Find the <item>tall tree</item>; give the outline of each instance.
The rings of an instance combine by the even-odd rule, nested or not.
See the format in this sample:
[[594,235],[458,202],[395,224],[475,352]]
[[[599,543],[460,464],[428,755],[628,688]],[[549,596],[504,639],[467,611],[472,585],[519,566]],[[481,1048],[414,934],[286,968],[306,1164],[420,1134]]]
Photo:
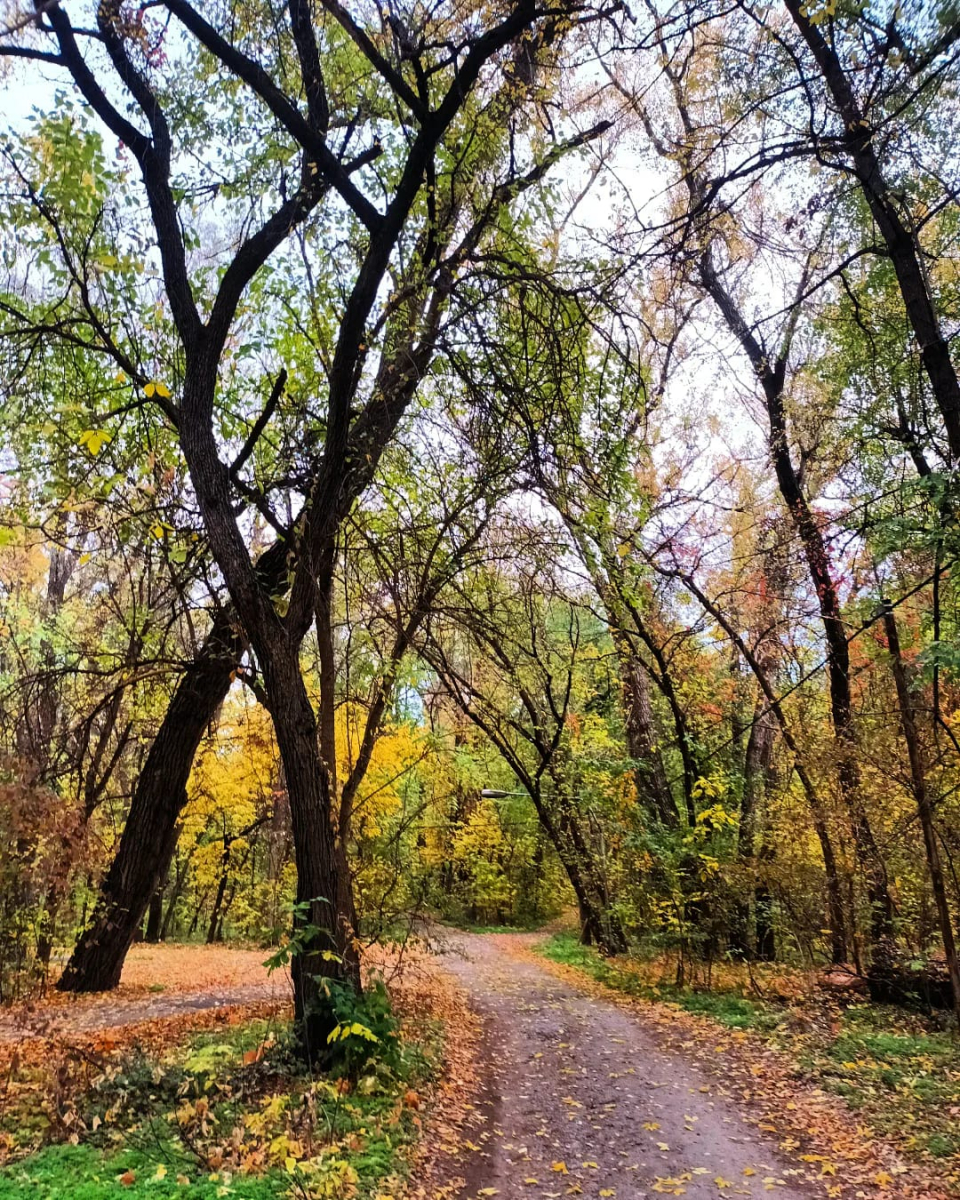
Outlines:
[[[501,152],[536,79],[518,77],[517,56],[549,55],[562,30],[585,11],[576,5],[553,8],[528,0],[495,12],[457,14],[452,37],[445,21],[411,12],[354,16],[332,0],[315,15],[304,0],[293,0],[281,26],[266,12],[246,15],[262,33],[256,56],[232,39],[232,14],[213,22],[185,0],[166,3],[182,40],[166,48],[167,68],[179,48],[180,84],[191,83],[199,112],[214,113],[225,73],[260,115],[269,114],[272,180],[246,213],[215,280],[191,270],[187,232],[197,226],[179,179],[185,141],[195,139],[182,106],[164,92],[155,42],[116,2],[98,7],[92,22],[110,65],[83,53],[88,28],[57,6],[40,22],[51,49],[18,48],[18,52],[64,69],[89,107],[134,158],[153,228],[164,294],[176,334],[181,364],[174,385],[134,378],[159,419],[173,428],[187,467],[203,531],[263,678],[289,794],[298,872],[297,924],[322,931],[293,963],[297,1026],[308,1057],[322,1057],[335,1017],[320,978],[333,976],[356,988],[359,984],[350,878],[314,713],[299,664],[300,646],[326,592],[337,530],[374,470],[434,353],[437,334],[457,278],[494,217],[525,187],[536,183],[557,155],[500,170]],[[224,427],[225,354],[246,291],[297,227],[330,229],[347,222],[358,247],[344,302],[334,314],[333,352],[329,362],[322,448],[298,484],[303,507],[285,524],[239,474],[245,452],[232,452]],[[285,549],[290,599],[280,605],[249,550],[243,514],[251,506],[279,530]],[[110,357],[119,359],[94,296],[81,280],[71,296],[79,323]],[[344,57],[359,65],[357,85],[330,83]],[[401,261],[406,268],[398,291],[384,295],[384,284]],[[369,102],[372,86],[390,101]],[[126,97],[121,107],[110,98],[119,89]]]

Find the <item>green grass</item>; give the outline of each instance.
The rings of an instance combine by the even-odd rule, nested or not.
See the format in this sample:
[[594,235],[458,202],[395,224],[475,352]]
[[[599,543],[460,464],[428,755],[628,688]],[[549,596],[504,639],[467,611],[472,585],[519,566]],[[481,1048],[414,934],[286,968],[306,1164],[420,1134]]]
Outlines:
[[885,1134],[906,1135],[920,1148],[939,1158],[960,1154],[960,1133],[952,1110],[960,1104],[960,1042],[955,1035],[929,1028],[924,1020],[895,1007],[860,1003],[847,1008],[840,1017],[838,1034],[830,1040],[815,1039],[801,1049],[798,1057],[805,1070],[819,1080],[824,1089],[841,1095],[852,1108],[867,1115],[874,1126]]
[[782,1007],[727,992],[703,991],[661,983],[655,985],[646,981],[634,970],[630,969],[629,960],[604,959],[594,948],[581,945],[574,933],[555,933],[536,947],[538,953],[552,960],[578,968],[613,989],[645,999],[667,1001],[693,1013],[708,1016],[725,1026],[734,1029],[773,1029],[782,1018]]
[[[338,1081],[310,1078],[291,1052],[287,1028],[261,1020],[192,1035],[160,1056],[129,1050],[74,1100],[79,1144],[48,1144],[0,1171],[0,1200],[101,1200],[124,1197],[134,1200],[217,1200],[221,1197],[255,1200],[308,1194],[313,1185],[317,1195],[371,1197],[388,1181],[406,1174],[409,1148],[419,1133],[414,1112],[401,1103],[406,1090],[426,1084],[440,1061],[443,1037],[439,1023],[420,1020],[390,1065],[372,1059],[345,1093]],[[261,1061],[243,1063],[244,1055],[261,1048]]]
[[[230,1180],[228,1193],[223,1190],[226,1185],[223,1176],[187,1169],[184,1173],[189,1183],[177,1183],[178,1172],[168,1168],[165,1178],[156,1178],[161,1159],[132,1150],[106,1155],[90,1145],[51,1145],[19,1163],[0,1172],[0,1200],[110,1200],[121,1197],[133,1200],[217,1200],[228,1194],[234,1200],[271,1200],[286,1194],[290,1178],[279,1172],[253,1177],[235,1176]],[[129,1185],[120,1182],[119,1177],[129,1171],[135,1173],[135,1182]]]

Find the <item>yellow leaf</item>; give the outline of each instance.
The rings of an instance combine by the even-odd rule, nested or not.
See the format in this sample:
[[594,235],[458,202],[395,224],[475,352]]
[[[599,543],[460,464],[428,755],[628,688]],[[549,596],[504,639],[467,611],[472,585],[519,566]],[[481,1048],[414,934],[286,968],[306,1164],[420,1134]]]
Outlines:
[[714,1182],[719,1189],[723,1190],[733,1186],[732,1181],[727,1180],[720,1176],[714,1178]]
[[670,1148],[668,1144],[664,1142],[658,1142],[657,1144],[658,1148],[662,1151],[669,1151]]
[[608,1189],[599,1189],[599,1196],[604,1198],[611,1197],[615,1196],[615,1190],[607,1188]]
[[109,444],[112,439],[111,435],[105,431],[101,430],[84,430],[80,435],[77,441],[78,445],[86,447],[91,456],[96,456],[104,445]]
[[660,1125],[656,1122],[650,1121],[643,1124],[643,1129],[650,1131],[657,1131],[660,1129]]
[[552,1163],[551,1168],[556,1173],[566,1174],[569,1172],[564,1161],[556,1161]]
[[893,1181],[891,1176],[884,1171],[880,1171],[873,1177],[873,1181],[880,1187],[886,1189]]
[[157,1165],[156,1171],[153,1177],[156,1180],[161,1180],[165,1178],[167,1174],[167,1168],[162,1162]]

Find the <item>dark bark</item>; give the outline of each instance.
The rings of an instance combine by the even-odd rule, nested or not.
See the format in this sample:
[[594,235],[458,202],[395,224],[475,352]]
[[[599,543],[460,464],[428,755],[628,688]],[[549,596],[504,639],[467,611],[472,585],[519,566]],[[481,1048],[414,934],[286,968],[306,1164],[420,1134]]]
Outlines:
[[206,943],[211,945],[218,940],[218,927],[221,915],[221,909],[226,891],[228,880],[228,874],[226,864],[224,864],[221,871],[207,932]]
[[[257,228],[247,232],[222,274],[208,314],[201,315],[193,289],[171,166],[174,139],[160,98],[130,55],[119,0],[105,0],[96,11],[97,33],[112,69],[110,86],[126,93],[124,111],[115,106],[81,50],[69,14],[59,5],[48,13],[61,62],[92,109],[137,160],[156,235],[166,296],[184,354],[180,403],[155,397],[179,438],[211,551],[262,671],[288,792],[298,874],[297,933],[308,923],[320,929],[329,945],[305,946],[292,962],[297,1026],[308,1059],[324,1057],[332,1009],[317,978],[331,975],[358,987],[351,882],[315,718],[300,671],[299,649],[328,583],[324,578],[341,523],[366,485],[428,367],[456,275],[448,261],[460,264],[479,243],[481,234],[517,194],[540,180],[557,155],[556,151],[525,175],[497,186],[458,244],[448,245],[462,227],[463,206],[475,203],[470,188],[450,188],[455,200],[440,206],[432,190],[427,207],[431,217],[409,256],[424,272],[404,286],[405,299],[387,322],[380,364],[369,400],[358,417],[352,408],[367,362],[370,319],[401,237],[431,175],[439,148],[485,68],[545,16],[534,0],[522,0],[482,32],[468,32],[445,85],[436,76],[429,101],[414,94],[395,71],[386,76],[392,94],[416,104],[417,119],[394,187],[381,212],[352,181],[351,170],[381,154],[379,140],[346,165],[327,143],[328,105],[314,23],[303,0],[290,0],[291,33],[308,102],[307,116],[260,63],[225,38],[188,0],[167,0],[167,7],[228,74],[266,105],[300,151],[300,180]],[[244,487],[220,457],[213,419],[222,356],[242,295],[268,259],[332,190],[348,205],[368,232],[354,284],[343,306],[328,376],[326,431],[322,460],[314,467],[297,532],[298,550],[286,615],[282,617],[250,558],[235,504],[238,491],[266,517],[273,518],[260,492]],[[180,810],[197,737],[173,759],[178,774],[162,820],[148,813],[156,837],[132,839],[139,875],[148,875],[147,898],[157,885],[156,861],[169,864],[175,826],[168,809]],[[347,21],[344,28],[378,71],[384,62],[362,30]],[[130,903],[117,903],[115,879],[107,898],[106,923],[130,920]],[[501,93],[505,121],[526,96],[505,76]],[[115,962],[99,964],[100,977],[118,976],[128,938],[117,937]],[[567,144],[572,148],[608,128],[604,123]],[[141,899],[143,878],[130,891]]]
[[877,150],[879,133],[868,120],[834,46],[827,39],[799,0],[785,0],[786,8],[810,50],[835,105],[843,127],[841,139],[895,271],[905,310],[919,347],[921,359],[942,417],[953,461],[960,461],[960,383],[942,330],[922,260],[923,252],[916,233],[903,220],[901,202],[887,183]]
[[740,810],[738,853],[741,859],[749,860],[754,858],[759,805],[762,798],[764,785],[772,758],[775,728],[775,720],[762,696],[757,702],[748,740],[744,763],[744,776]]
[[541,811],[542,799],[538,806],[541,822],[551,838],[577,897],[582,929],[590,939],[586,944],[595,944],[604,955],[624,954],[629,946],[620,920],[611,910],[611,900],[602,871],[585,837],[572,800],[561,793],[558,802],[560,810],[559,821],[554,821],[552,813],[544,824],[545,811]]
[[89,926],[84,930],[57,985],[64,991],[102,991],[118,985],[123,963],[150,900],[168,870],[176,845],[179,818],[187,799],[186,787],[196,751],[204,732],[226,695],[243,646],[232,626],[232,614],[225,611],[218,615],[201,651],[181,679],[139,777],[117,853],[102,884]]
[[143,940],[148,943],[158,943],[160,939],[162,924],[164,889],[162,883],[151,897],[148,908],[147,921]]
[[[756,703],[745,754],[738,837],[738,858],[743,867],[752,874],[756,873],[758,859],[756,848],[759,807],[772,758],[775,729],[775,719],[762,694]],[[737,903],[729,941],[730,949],[742,956],[759,955],[761,914],[755,903],[755,920],[757,931],[755,946],[751,947],[749,932],[750,905],[740,898]],[[760,884],[754,886],[754,893],[760,892]]]
[[[167,897],[166,904],[161,926],[160,941],[168,939],[172,927],[178,904],[183,892],[189,868],[189,857],[181,861],[178,855],[175,875],[174,884]],[[178,842],[180,833],[178,828],[176,835]]]
[[[338,979],[359,990],[359,961],[355,945],[356,920],[349,867],[344,846],[334,829],[333,804],[326,768],[320,755],[316,718],[306,690],[295,651],[277,647],[264,664],[264,678],[285,775],[291,816],[297,873],[298,928],[311,922],[321,934],[292,959],[296,1023],[307,1060],[320,1061],[327,1055],[327,1037],[337,1021],[331,1005],[315,981],[321,977]],[[336,958],[325,957],[331,950]]]
[[669,828],[677,827],[678,817],[668,783],[651,704],[646,670],[633,653],[626,639],[615,637],[623,698],[626,744],[629,757],[634,761],[634,781],[639,800],[658,822]]
[[[608,612],[614,614],[614,626],[621,637],[628,640],[635,635],[649,653],[655,666],[650,672],[650,676],[666,702],[673,722],[682,765],[683,807],[690,827],[697,821],[694,791],[699,774],[695,750],[689,732],[685,712],[670,672],[670,665],[661,645],[653,635],[637,604],[627,596],[619,595],[615,584],[606,584],[601,596]],[[618,622],[615,616],[622,612],[623,621]],[[595,585],[600,589],[600,583],[595,579]]]
[[960,1026],[960,967],[946,887],[940,856],[933,811],[926,785],[926,776],[913,699],[902,658],[896,621],[892,606],[887,602],[884,606],[883,619],[899,705],[902,732],[907,746],[912,786],[922,830],[930,878],[953,995],[954,1010]]
[[[776,960],[776,937],[772,918],[773,914],[773,897],[768,885],[760,881],[756,886],[754,896],[754,921],[755,925],[754,956],[759,962],[771,962]],[[761,861],[770,855],[769,848],[763,848],[760,853]],[[843,961],[835,956],[833,961]]]
[[[176,847],[180,816],[187,799],[186,787],[200,740],[225,698],[245,647],[233,607],[224,607],[217,615],[196,659],[188,667],[178,685],[137,782],[117,854],[101,886],[91,922],[81,936],[57,985],[65,991],[102,991],[118,986],[125,957],[153,894],[168,871]],[[264,587],[277,590],[286,572],[287,548],[279,541],[263,554],[256,565]]]

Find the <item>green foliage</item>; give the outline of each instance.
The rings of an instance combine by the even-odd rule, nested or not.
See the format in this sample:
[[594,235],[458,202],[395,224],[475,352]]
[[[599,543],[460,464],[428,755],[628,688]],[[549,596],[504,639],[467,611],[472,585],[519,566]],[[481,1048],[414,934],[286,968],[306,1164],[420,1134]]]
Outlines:
[[321,1079],[310,1076],[292,1051],[292,1030],[261,1020],[196,1035],[158,1057],[139,1048],[117,1060],[77,1098],[71,1128],[78,1145],[48,1145],[0,1172],[0,1198],[21,1194],[47,1200],[67,1195],[99,1200],[121,1195],[193,1197],[202,1200],[229,1195],[254,1200],[283,1196],[370,1197],[393,1188],[385,1179],[402,1177],[408,1169],[407,1152],[418,1132],[413,1110],[403,1102],[410,1089],[424,1086],[436,1071],[442,1055],[442,1033],[432,1021],[414,1021],[403,1055],[399,1056],[396,1025],[381,987],[373,987],[369,1004],[357,1003],[349,1011],[368,1020],[392,1046],[396,1071],[383,1060],[367,1060],[353,1083],[331,1076]]
[[335,980],[323,979],[320,984],[330,1000],[337,1024],[328,1040],[331,1059],[330,1069],[333,1074],[355,1079],[373,1064],[381,1064],[398,1073],[402,1070],[404,1058],[399,1026],[384,981],[376,977],[359,993],[349,984]]

